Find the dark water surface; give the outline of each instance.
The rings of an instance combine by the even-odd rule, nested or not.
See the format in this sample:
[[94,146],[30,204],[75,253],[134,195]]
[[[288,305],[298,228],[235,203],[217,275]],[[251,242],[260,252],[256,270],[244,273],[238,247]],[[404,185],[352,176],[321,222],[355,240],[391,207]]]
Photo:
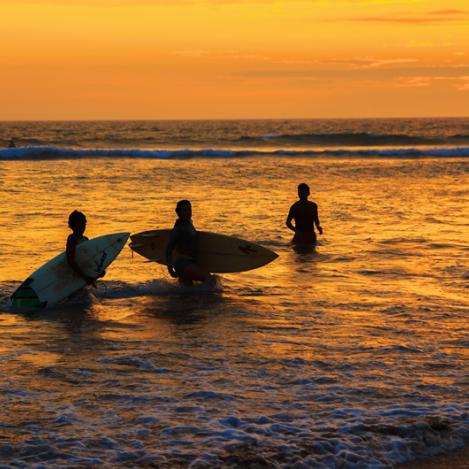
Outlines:
[[51,158],[74,158],[86,156],[100,157],[181,158],[206,156],[215,157],[239,157],[248,155],[261,157],[266,155],[374,157],[378,156],[449,157],[469,157],[469,118],[424,118],[418,119],[357,119],[267,120],[195,121],[94,121],[48,122],[0,122],[0,142],[6,145],[12,138],[19,148],[0,150],[0,159]]
[[[468,209],[469,165],[466,159],[360,159],[249,157],[238,159],[81,159],[1,161],[0,170],[1,207],[0,262],[0,363],[0,460],[8,467],[90,467],[188,467],[245,466],[256,461],[262,467],[306,467],[384,467],[420,456],[458,448],[469,442],[468,349]],[[272,264],[251,272],[221,276],[216,287],[181,288],[163,269],[124,249],[93,295],[82,295],[56,309],[26,316],[10,312],[6,299],[22,279],[65,247],[67,213],[76,208],[87,213],[89,237],[115,232],[163,228],[173,225],[175,201],[184,197],[193,201],[194,223],[200,229],[241,236],[275,250],[281,256]],[[289,207],[295,200],[297,182],[310,182],[313,200],[318,203],[324,234],[315,253],[297,254],[289,247],[290,234],[283,224]]]

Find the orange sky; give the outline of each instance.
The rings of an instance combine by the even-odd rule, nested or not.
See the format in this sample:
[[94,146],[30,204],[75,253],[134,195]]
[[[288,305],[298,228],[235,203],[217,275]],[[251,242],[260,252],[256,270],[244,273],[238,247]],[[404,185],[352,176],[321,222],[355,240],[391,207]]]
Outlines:
[[469,116],[469,3],[465,0],[412,0],[399,2],[388,0],[7,0],[0,0],[1,25],[0,32],[0,119],[154,119],[429,116]]

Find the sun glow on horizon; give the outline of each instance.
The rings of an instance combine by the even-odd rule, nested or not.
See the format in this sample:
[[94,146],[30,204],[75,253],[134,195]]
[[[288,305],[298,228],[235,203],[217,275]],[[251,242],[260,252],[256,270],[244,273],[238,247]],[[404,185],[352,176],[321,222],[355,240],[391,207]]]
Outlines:
[[92,1],[27,0],[3,2],[0,8],[3,20],[0,38],[4,46],[0,62],[2,74],[0,119],[121,119],[338,117],[465,116],[469,105],[469,8],[465,1],[453,1],[450,9],[442,0],[404,2],[371,0],[293,1],[255,0],[195,0],[157,1],[102,0]]

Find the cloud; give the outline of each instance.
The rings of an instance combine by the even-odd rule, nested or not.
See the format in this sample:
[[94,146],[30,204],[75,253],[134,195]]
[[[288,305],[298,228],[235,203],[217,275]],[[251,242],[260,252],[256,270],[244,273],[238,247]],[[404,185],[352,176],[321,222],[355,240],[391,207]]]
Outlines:
[[466,15],[469,13],[465,10],[457,9],[443,9],[439,10],[435,10],[427,13],[430,15],[444,15],[446,16],[451,15]]
[[351,21],[371,22],[397,24],[429,24],[452,23],[464,23],[469,22],[469,11],[466,10],[450,9],[444,10],[435,10],[424,13],[420,15],[411,14],[389,15],[365,16],[366,17],[350,18]]
[[268,56],[251,53],[247,53],[231,50],[233,51],[216,52],[204,49],[186,49],[184,50],[174,50],[169,52],[169,54],[185,58],[207,58],[211,60],[249,60],[259,62],[269,61],[277,64]]
[[188,49],[186,50],[176,50],[171,52],[172,55],[189,58],[197,58],[210,56],[210,51],[201,49]]
[[367,86],[377,85],[381,87],[418,88],[430,87],[438,83],[447,82],[447,86],[461,92],[469,92],[469,65],[462,65],[456,68],[449,66],[444,68],[432,67],[382,68],[367,68],[339,69],[333,68],[293,70],[282,70],[278,69],[242,71],[231,74],[229,79],[246,79],[273,80],[295,82],[295,80],[298,84],[312,82],[315,86],[328,85],[332,83],[367,84]]
[[389,67],[397,65],[415,63],[420,61],[416,58],[397,58],[381,59],[373,57],[361,57],[346,59],[338,58],[334,58],[323,60],[310,60],[297,58],[285,59],[275,58],[271,56],[255,53],[251,53],[232,50],[230,51],[217,52],[204,49],[186,49],[182,50],[174,50],[168,53],[177,56],[187,58],[205,58],[213,60],[235,60],[254,61],[275,66],[281,65],[290,66],[317,67],[334,65],[344,67],[344,69],[368,69],[385,67]]
[[466,80],[469,75],[469,65],[465,65],[457,68],[451,67],[409,67],[387,68],[363,68],[341,69],[336,68],[296,69],[270,69],[237,71],[231,75],[241,78],[278,79],[303,80],[308,79],[312,80],[327,79],[332,80],[363,81],[367,80],[374,81],[388,81],[409,86],[425,86],[432,81],[441,80],[453,80],[457,81]]
[[458,85],[457,88],[460,91],[469,91],[469,74],[468,76],[464,76],[460,77],[460,81],[461,79],[463,83]]
[[[65,5],[93,7],[101,8],[106,7],[133,6],[170,6],[210,4],[213,5],[248,4],[260,4],[279,3],[279,0],[2,0],[8,3],[16,4],[45,5]],[[307,0],[296,0],[299,2],[307,2]]]
[[439,76],[424,76],[402,77],[398,77],[395,81],[395,86],[400,87],[426,87],[430,86],[436,82],[445,82],[452,83],[455,88],[459,91],[469,91],[469,75],[455,76],[441,75]]
[[400,77],[396,79],[396,86],[401,87],[426,87],[430,85],[430,80],[428,77],[416,76],[414,77]]
[[379,59],[371,57],[364,57],[366,58],[344,59],[331,59],[323,61],[320,63],[329,64],[333,64],[349,66],[353,68],[363,69],[370,68],[377,68],[399,64],[414,63],[420,60],[413,58],[401,58],[383,59]]

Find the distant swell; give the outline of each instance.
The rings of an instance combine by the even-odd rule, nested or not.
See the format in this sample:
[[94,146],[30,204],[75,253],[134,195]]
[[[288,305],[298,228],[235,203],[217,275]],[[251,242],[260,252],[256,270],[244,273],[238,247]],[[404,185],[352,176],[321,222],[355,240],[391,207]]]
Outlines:
[[40,146],[42,147],[25,147],[0,150],[0,160],[35,160],[58,159],[93,158],[130,158],[167,159],[200,158],[225,158],[274,156],[309,157],[347,157],[352,158],[385,157],[421,158],[429,157],[433,158],[462,157],[469,157],[469,147],[437,148],[429,148],[353,149],[297,150],[292,149],[258,150],[190,149],[171,150],[119,149],[80,149]]
[[339,133],[310,133],[269,135],[259,136],[244,136],[239,139],[240,142],[247,143],[265,143],[266,142],[301,145],[354,146],[374,146],[417,145],[444,145],[469,144],[469,135],[459,134],[447,136],[435,137],[430,137],[416,136],[401,134],[383,134],[368,132],[341,132]]

